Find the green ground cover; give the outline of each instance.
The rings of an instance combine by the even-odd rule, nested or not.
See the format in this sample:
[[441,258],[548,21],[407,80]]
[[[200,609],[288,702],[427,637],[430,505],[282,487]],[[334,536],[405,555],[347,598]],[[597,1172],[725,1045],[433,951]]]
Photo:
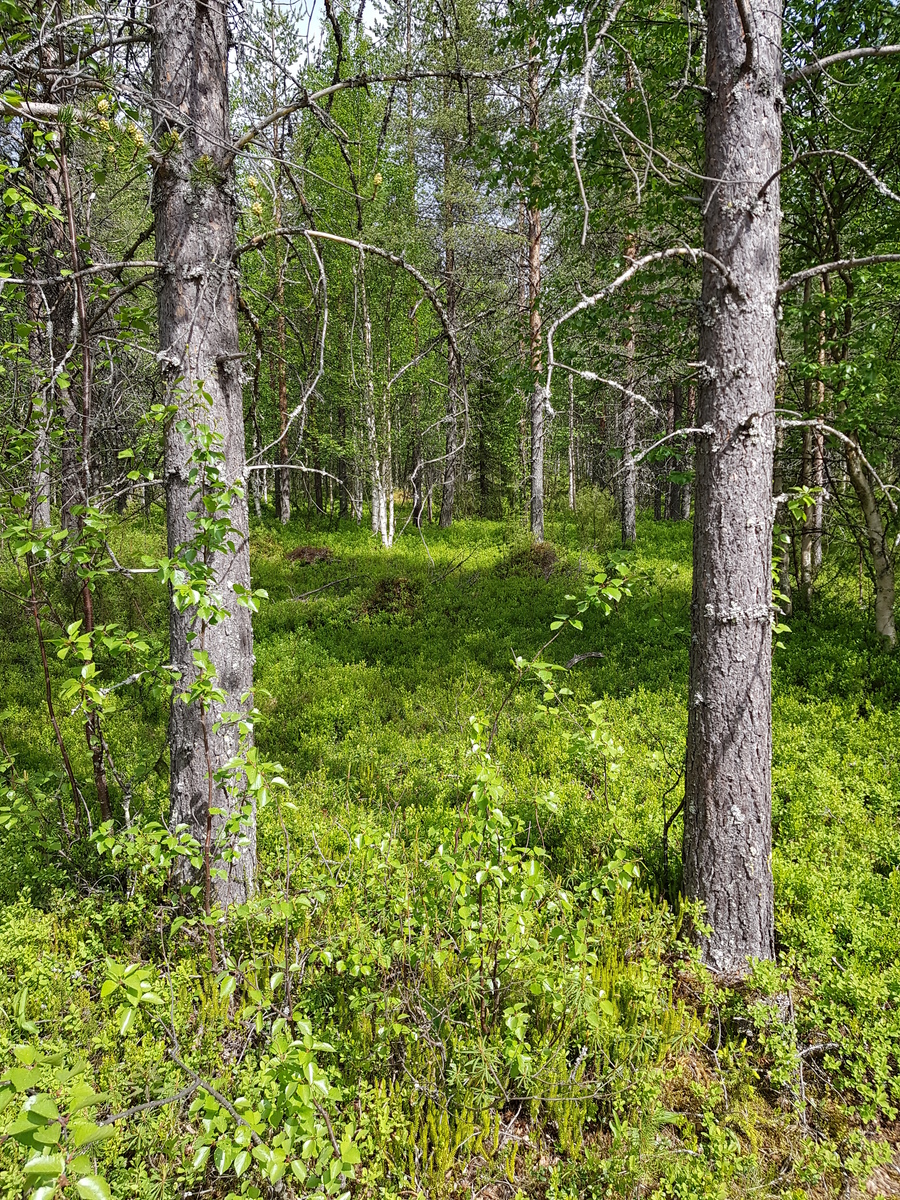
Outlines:
[[[599,651],[553,679],[571,689],[561,708],[530,676],[514,687],[513,657],[536,655],[554,619],[608,561],[609,522],[602,509],[550,525],[553,550],[535,551],[505,522],[473,521],[404,535],[388,553],[356,525],[259,523],[252,532],[253,585],[270,593],[256,620],[257,743],[286,779],[260,813],[260,897],[215,927],[215,964],[203,925],[184,923],[167,887],[170,857],[151,824],[166,812],[165,708],[151,687],[124,688],[105,731],[138,825],[105,847],[67,844],[55,818],[59,770],[32,625],[6,594],[0,601],[0,730],[8,791],[0,846],[0,1050],[66,1114],[80,1084],[104,1096],[81,1109],[100,1132],[73,1133],[116,1197],[338,1193],[586,1196],[838,1195],[889,1156],[900,1100],[900,733],[898,660],[879,653],[851,586],[836,567],[812,615],[796,614],[774,661],[774,761],[778,967],[760,967],[750,984],[714,988],[696,964],[677,891],[689,635],[690,527],[642,522],[637,553],[626,557],[631,591],[608,616],[592,607],[580,632],[566,626],[546,653],[548,663]],[[107,578],[97,599],[100,612],[164,642],[165,596],[146,576],[127,588]],[[20,1140],[0,1142],[0,1195],[27,1192]],[[120,535],[119,558],[136,563],[162,540],[159,528],[131,526]],[[57,705],[77,775],[91,777],[80,721]],[[181,1093],[199,1077],[219,1095],[202,1090],[104,1126],[104,1116]],[[22,1120],[22,1092],[0,1091],[0,1138]],[[308,563],[288,555],[299,546],[327,547],[330,556]],[[129,674],[127,661],[100,663],[109,682]],[[789,995],[797,1042],[781,1018]],[[56,692],[70,667],[52,662]]]

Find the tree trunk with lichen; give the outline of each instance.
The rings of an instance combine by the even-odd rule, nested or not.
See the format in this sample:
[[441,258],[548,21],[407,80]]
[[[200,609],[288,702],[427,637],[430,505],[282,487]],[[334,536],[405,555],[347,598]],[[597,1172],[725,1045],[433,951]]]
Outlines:
[[[227,486],[245,479],[245,458],[236,276],[233,261],[235,229],[227,71],[229,36],[225,3],[164,0],[151,7],[155,169],[153,188],[156,246],[161,265],[158,278],[160,356],[166,383],[166,402],[177,409],[165,428],[165,476],[169,556],[198,539],[193,513],[199,501],[187,430],[204,423],[220,437],[222,483]],[[233,588],[250,588],[247,497],[241,489],[231,504],[232,546],[208,555],[216,592],[229,616],[215,624],[200,625],[193,607],[181,612],[170,605],[170,661],[181,676],[180,689],[188,688],[197,676],[195,652],[203,650],[214,668],[224,698],[209,705],[174,701],[169,725],[171,826],[184,824],[205,850],[211,876],[207,881],[207,901],[224,906],[243,901],[253,890],[256,862],[255,821],[244,825],[242,839],[228,839],[225,828],[233,803],[213,777],[240,749],[236,726],[223,715],[244,711],[253,682],[253,641],[249,609],[238,604]],[[199,875],[181,858],[181,883],[194,883]]]
[[751,959],[774,958],[774,906],[771,858],[771,749],[772,475],[777,362],[776,293],[779,276],[779,192],[777,179],[760,195],[761,187],[781,166],[781,7],[756,5],[743,19],[735,0],[711,0],[709,6],[707,70],[705,249],[727,267],[728,275],[707,259],[703,271],[700,358],[704,365],[696,423],[714,430],[698,439],[695,491],[694,564],[684,831],[684,888],[687,896],[702,903],[711,932],[702,942],[705,962],[719,974],[744,974]]

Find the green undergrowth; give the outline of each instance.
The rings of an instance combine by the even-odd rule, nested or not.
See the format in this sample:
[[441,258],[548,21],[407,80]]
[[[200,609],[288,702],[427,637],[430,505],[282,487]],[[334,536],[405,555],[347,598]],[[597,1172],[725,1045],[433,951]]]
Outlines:
[[[545,657],[558,665],[591,651],[565,675],[567,716],[528,672],[516,687],[513,658],[531,660],[613,551],[610,514],[600,506],[550,523],[547,545],[533,547],[508,523],[475,521],[405,533],[388,552],[356,524],[259,522],[251,532],[253,584],[270,595],[256,618],[257,744],[288,782],[259,813],[260,895],[214,927],[215,963],[204,925],[184,921],[167,882],[172,858],[150,824],[166,812],[165,708],[151,686],[124,688],[104,727],[137,826],[98,845],[60,836],[55,798],[63,785],[32,624],[7,598],[0,598],[0,730],[8,791],[0,836],[0,1049],[9,1084],[0,1084],[0,1195],[15,1198],[42,1184],[40,1173],[23,1174],[24,1148],[64,1156],[60,1190],[108,1186],[119,1197],[263,1195],[646,1197],[839,1196],[889,1155],[900,1102],[900,793],[898,783],[900,668],[874,645],[867,619],[836,569],[812,613],[793,616],[774,669],[774,806],[778,960],[737,988],[713,986],[695,960],[678,896],[690,601],[690,527],[642,522],[637,552],[623,557],[630,591],[609,614],[591,607],[580,631],[566,624]],[[165,595],[154,581],[102,581],[97,609],[164,645]],[[161,528],[136,524],[118,531],[117,556],[134,564],[164,542]],[[90,779],[90,763],[79,720],[57,705],[76,775]],[[110,682],[129,674],[122,659],[100,663]],[[52,685],[57,695],[68,665],[51,660]],[[331,552],[288,556],[303,545]]]

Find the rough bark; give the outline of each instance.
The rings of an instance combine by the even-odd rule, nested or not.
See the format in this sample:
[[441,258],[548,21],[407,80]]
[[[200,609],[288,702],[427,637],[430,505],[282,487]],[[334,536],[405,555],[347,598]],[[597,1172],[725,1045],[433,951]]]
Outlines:
[[695,492],[694,561],[684,833],[684,888],[688,897],[701,901],[712,933],[702,941],[705,961],[718,973],[745,973],[749,960],[774,957],[774,905],[771,863],[771,625],[772,475],[777,359],[775,311],[779,263],[779,192],[774,183],[759,200],[759,188],[781,165],[781,6],[756,4],[746,35],[734,0],[710,0],[708,30],[706,147],[705,248],[729,268],[730,281],[707,260],[703,274],[700,357],[704,364],[697,419],[715,430],[698,440]]
[[[177,407],[178,418],[168,423],[165,444],[165,476],[169,554],[195,540],[196,483],[191,481],[191,450],[178,427],[179,419],[207,424],[222,437],[222,480],[227,484],[245,477],[245,455],[238,334],[238,308],[234,267],[235,215],[232,185],[227,65],[229,38],[224,0],[199,5],[188,0],[167,0],[151,7],[155,146],[160,158],[152,188],[157,256],[162,262],[158,286],[161,358],[169,403]],[[216,848],[222,846],[230,799],[211,782],[211,773],[226,765],[239,748],[234,724],[216,726],[223,712],[240,712],[253,682],[253,645],[250,612],[233,598],[234,585],[250,587],[247,496],[233,502],[234,549],[211,553],[208,561],[229,617],[201,630],[192,608],[182,613],[170,606],[170,656],[185,688],[195,677],[194,651],[202,645],[215,669],[225,700],[203,711],[199,703],[174,702],[170,720],[171,822],[184,825],[209,850],[207,861],[213,869],[208,899],[222,905],[243,901],[252,890],[256,864],[255,824],[244,828],[245,840],[230,865],[216,860]],[[182,859],[182,882],[197,878]]]

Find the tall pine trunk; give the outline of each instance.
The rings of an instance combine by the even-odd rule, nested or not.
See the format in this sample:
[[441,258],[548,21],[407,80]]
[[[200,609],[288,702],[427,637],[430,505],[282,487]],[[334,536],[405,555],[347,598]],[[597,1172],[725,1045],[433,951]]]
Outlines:
[[[169,555],[196,538],[197,485],[191,478],[191,448],[183,433],[185,425],[206,424],[222,436],[222,481],[227,484],[244,479],[245,460],[236,281],[234,266],[235,230],[227,72],[229,41],[225,1],[163,0],[151,7],[155,147],[159,156],[153,194],[157,254],[163,265],[158,276],[160,343],[168,403],[177,407],[177,417],[166,424],[165,475]],[[197,676],[194,653],[201,648],[208,656],[225,699],[204,708],[200,702],[174,702],[170,722],[171,822],[184,824],[206,849],[207,903],[241,903],[252,890],[256,863],[255,826],[249,828],[228,864],[221,857],[230,800],[212,777],[239,749],[235,725],[221,722],[222,714],[240,711],[253,682],[253,643],[250,610],[237,604],[232,588],[250,586],[247,497],[243,494],[232,502],[233,547],[208,556],[216,588],[229,615],[219,623],[201,627],[193,608],[181,612],[170,606],[170,657],[186,689]],[[184,865],[183,881],[195,881],[190,868]]]
[[779,192],[776,180],[760,198],[760,188],[781,165],[781,5],[756,3],[743,20],[735,0],[709,0],[707,63],[705,249],[728,267],[730,280],[709,260],[704,262],[700,354],[704,364],[697,421],[715,431],[698,439],[695,497],[694,562],[684,833],[684,887],[687,895],[703,904],[711,932],[702,945],[705,961],[718,973],[745,973],[750,959],[771,959],[774,954],[774,907],[771,853],[771,647],[772,475],[777,364],[776,301],[779,267]]

